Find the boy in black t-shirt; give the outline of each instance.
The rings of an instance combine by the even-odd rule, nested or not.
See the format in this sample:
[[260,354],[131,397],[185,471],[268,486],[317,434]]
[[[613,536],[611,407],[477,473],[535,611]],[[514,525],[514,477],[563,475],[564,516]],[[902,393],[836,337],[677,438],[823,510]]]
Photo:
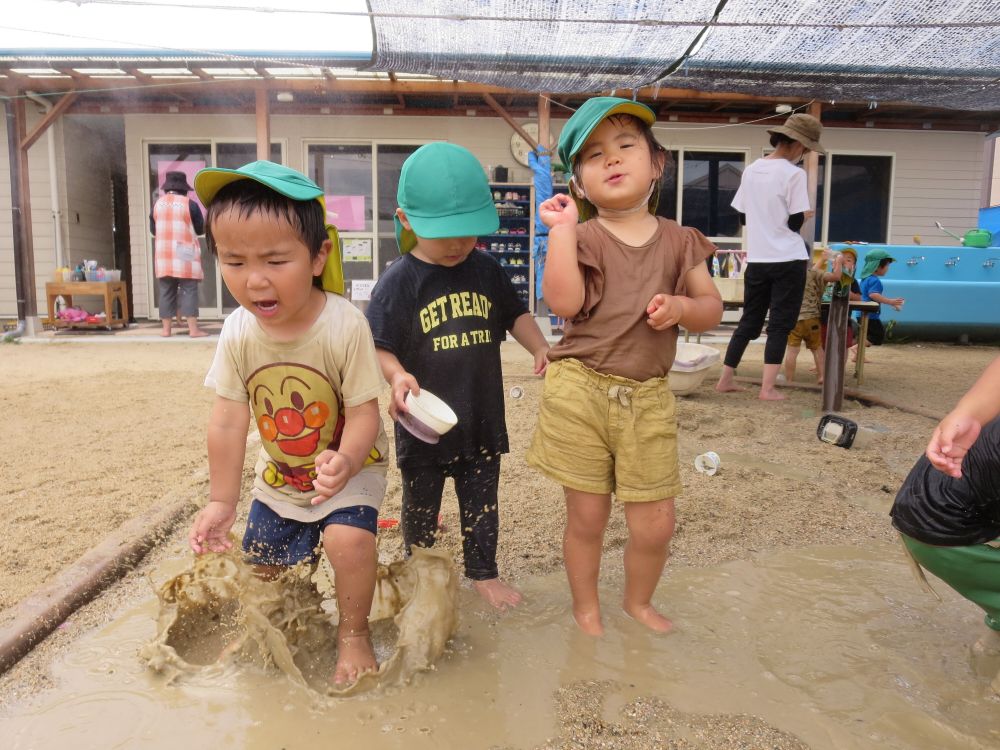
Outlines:
[[[474,249],[478,236],[497,232],[499,221],[484,171],[476,158],[463,147],[441,142],[422,146],[403,163],[397,195],[396,234],[402,256],[384,271],[373,291],[367,313],[384,376],[391,386],[390,414],[397,423],[395,431],[397,460],[402,476],[402,523],[405,548],[433,545],[445,478],[453,477],[460,507],[465,572],[479,594],[493,606],[502,609],[520,602],[520,592],[500,580],[496,563],[500,455],[509,451],[505,421],[500,346],[507,330],[534,358],[536,374],[545,370],[548,343],[497,260]],[[411,390],[417,395],[422,387],[442,398],[458,415],[458,423],[435,444],[424,443],[399,426],[398,415],[408,411],[404,400]]]

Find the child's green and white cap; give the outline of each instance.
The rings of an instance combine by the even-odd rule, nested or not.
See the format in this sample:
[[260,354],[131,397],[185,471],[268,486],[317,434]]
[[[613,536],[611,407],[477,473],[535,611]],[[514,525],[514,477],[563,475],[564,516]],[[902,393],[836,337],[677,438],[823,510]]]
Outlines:
[[404,212],[412,230],[405,229],[397,217],[394,218],[396,237],[401,254],[409,252],[416,246],[418,236],[430,239],[478,236],[495,233],[499,227],[499,220],[484,170],[474,155],[463,147],[443,142],[435,142],[421,147],[408,157],[402,166],[397,193],[397,204]]
[[864,263],[860,278],[864,279],[874,274],[884,260],[891,262],[895,262],[895,260],[888,251],[882,248],[876,248],[866,252]]
[[[317,200],[323,209],[324,222],[328,215],[325,204],[324,192],[315,182],[296,170],[267,160],[258,160],[235,169],[206,168],[199,171],[194,178],[195,191],[202,203],[207,207],[224,186],[240,180],[253,180],[284,196],[296,201]],[[332,245],[321,277],[323,289],[340,294],[344,294],[344,284],[339,235],[336,227],[327,222],[326,229]]]
[[595,128],[604,120],[615,114],[628,114],[636,117],[649,126],[655,123],[657,115],[647,106],[638,102],[616,97],[596,97],[588,100],[579,108],[565,124],[560,134],[558,149],[560,160],[568,169],[572,169],[574,157],[578,154]]

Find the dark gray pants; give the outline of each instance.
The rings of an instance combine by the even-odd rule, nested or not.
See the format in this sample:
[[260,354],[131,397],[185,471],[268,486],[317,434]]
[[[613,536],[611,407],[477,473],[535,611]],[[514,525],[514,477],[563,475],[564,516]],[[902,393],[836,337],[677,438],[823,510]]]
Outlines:
[[767,340],[765,344],[764,364],[781,364],[786,347],[788,335],[796,324],[803,298],[808,264],[807,259],[773,263],[748,263],[744,277],[744,291],[745,299],[741,318],[727,348],[724,364],[735,369],[739,364],[749,342],[760,336],[767,318]]
[[199,309],[198,300],[198,287],[201,280],[170,277],[159,277],[158,281],[159,295],[159,314],[161,319],[172,319],[179,311],[182,317],[197,317]]

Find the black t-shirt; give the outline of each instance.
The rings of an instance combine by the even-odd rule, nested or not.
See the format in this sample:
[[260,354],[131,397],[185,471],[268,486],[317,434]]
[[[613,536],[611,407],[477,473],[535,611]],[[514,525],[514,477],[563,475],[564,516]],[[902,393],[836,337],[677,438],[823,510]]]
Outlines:
[[962,477],[956,479],[934,468],[925,455],[919,459],[905,480],[890,511],[894,526],[903,533],[925,544],[940,546],[965,546],[984,543],[1000,538],[1000,417],[987,424],[964,458],[962,464]]
[[433,446],[416,439],[397,423],[395,429],[397,466],[439,464],[508,452],[509,448],[505,422],[500,350],[505,334],[527,310],[500,264],[482,251],[473,251],[465,261],[453,267],[428,264],[407,253],[387,267],[374,288],[367,314],[376,346],[394,354],[420,385],[446,402],[458,416],[458,423]]

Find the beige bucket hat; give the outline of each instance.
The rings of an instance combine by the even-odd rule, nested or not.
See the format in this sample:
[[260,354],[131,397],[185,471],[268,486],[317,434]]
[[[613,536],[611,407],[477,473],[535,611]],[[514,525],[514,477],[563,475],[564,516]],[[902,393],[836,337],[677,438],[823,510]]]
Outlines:
[[780,133],[801,143],[810,150],[821,154],[825,153],[825,149],[820,145],[819,141],[823,128],[818,119],[810,115],[802,113],[796,113],[788,117],[783,125],[766,130],[770,133]]

